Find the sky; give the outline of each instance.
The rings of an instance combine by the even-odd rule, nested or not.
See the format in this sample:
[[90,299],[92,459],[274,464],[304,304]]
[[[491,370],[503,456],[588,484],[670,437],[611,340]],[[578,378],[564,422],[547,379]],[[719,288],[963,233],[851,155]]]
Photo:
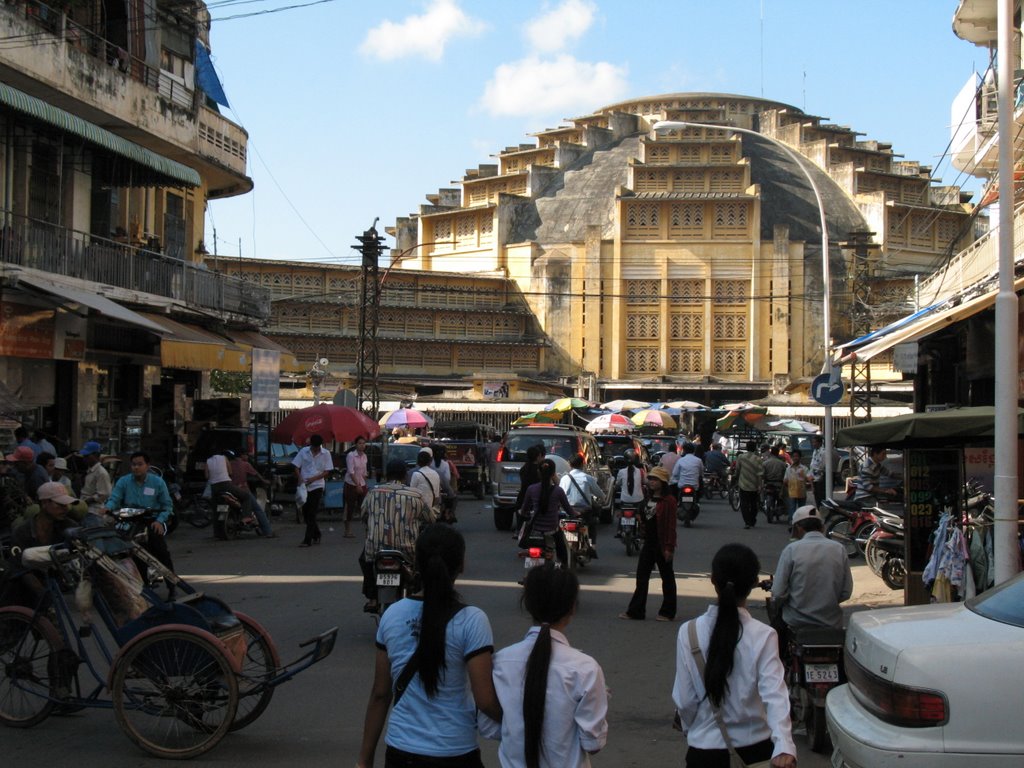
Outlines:
[[895,153],[931,166],[937,182],[978,190],[978,180],[963,176],[943,158],[950,136],[951,102],[973,72],[984,73],[989,52],[954,36],[950,23],[958,0],[620,0],[394,0],[373,3],[357,0],[210,0],[212,58],[231,106],[223,114],[247,130],[249,172],[256,186],[250,194],[209,203],[206,219],[206,246],[220,255],[353,264],[355,239],[379,217],[378,232],[426,203],[425,196],[447,187],[506,147],[534,141],[528,135],[616,102],[667,93],[705,91],[762,97],[792,105],[864,134],[861,138],[891,143]]

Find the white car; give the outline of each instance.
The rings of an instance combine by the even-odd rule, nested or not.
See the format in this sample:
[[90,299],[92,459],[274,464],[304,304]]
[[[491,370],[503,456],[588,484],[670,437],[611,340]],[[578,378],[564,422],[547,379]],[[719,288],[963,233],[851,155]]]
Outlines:
[[834,747],[832,768],[950,768],[1005,768],[1024,765],[1024,731],[1021,727],[1022,681],[1021,666],[1024,661],[1024,573],[1010,580],[964,603],[942,604],[878,610],[853,614],[846,635],[845,666],[848,683],[829,692],[826,708],[828,727]]

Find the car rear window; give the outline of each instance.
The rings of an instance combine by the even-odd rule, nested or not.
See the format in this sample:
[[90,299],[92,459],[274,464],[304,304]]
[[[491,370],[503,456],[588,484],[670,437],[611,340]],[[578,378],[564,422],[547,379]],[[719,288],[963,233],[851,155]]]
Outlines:
[[628,437],[610,436],[596,436],[595,440],[599,448],[601,454],[606,460],[614,457],[621,456],[628,450],[633,447],[633,443],[632,439]]
[[506,461],[525,461],[527,451],[532,445],[543,444],[545,454],[555,454],[567,460],[577,453],[577,437],[569,435],[532,434],[525,434],[521,435],[514,435],[507,438],[505,446],[507,454]]
[[984,617],[1003,623],[1019,627],[1024,627],[1024,572],[1002,584],[968,600],[966,604],[968,609]]

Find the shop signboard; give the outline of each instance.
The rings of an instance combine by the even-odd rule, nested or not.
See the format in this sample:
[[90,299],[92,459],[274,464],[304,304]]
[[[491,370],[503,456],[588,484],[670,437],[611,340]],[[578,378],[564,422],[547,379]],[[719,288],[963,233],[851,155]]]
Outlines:
[[490,400],[505,399],[509,398],[509,385],[507,381],[501,382],[483,382],[483,397]]
[[928,562],[930,538],[944,509],[948,507],[958,510],[960,503],[962,450],[958,449],[908,449],[905,465],[905,493],[906,505],[905,520],[906,542],[906,578],[905,601],[906,605],[925,604],[931,602],[922,580],[922,574]]
[[53,359],[54,347],[54,310],[6,301],[0,301],[0,355],[11,357]]
[[275,411],[279,409],[280,375],[280,352],[253,347],[252,352],[251,403],[251,411],[255,413]]

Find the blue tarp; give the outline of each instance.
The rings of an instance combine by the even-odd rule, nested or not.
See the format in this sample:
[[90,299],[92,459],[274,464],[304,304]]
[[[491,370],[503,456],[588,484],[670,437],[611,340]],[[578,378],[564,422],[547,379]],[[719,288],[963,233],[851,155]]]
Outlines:
[[214,68],[209,51],[203,43],[197,39],[195,47],[196,83],[212,100],[221,105],[229,107],[228,101],[218,76]]

